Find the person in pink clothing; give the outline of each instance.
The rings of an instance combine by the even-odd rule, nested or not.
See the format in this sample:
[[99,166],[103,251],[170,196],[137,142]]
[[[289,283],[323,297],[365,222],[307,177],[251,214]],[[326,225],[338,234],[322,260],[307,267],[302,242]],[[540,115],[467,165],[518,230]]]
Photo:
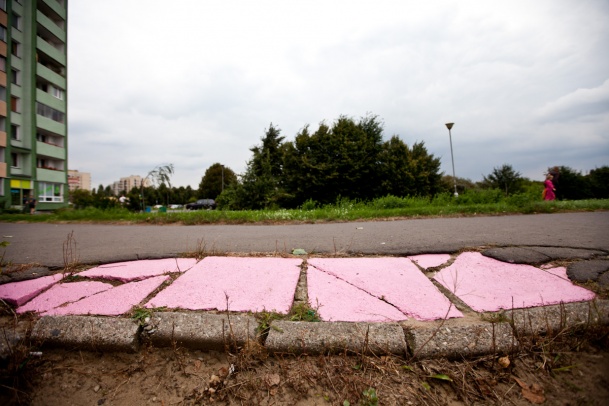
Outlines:
[[544,191],[544,200],[555,200],[556,196],[555,193],[555,189],[553,184],[552,181],[553,176],[551,174],[547,174],[546,179],[544,183],[545,190]]

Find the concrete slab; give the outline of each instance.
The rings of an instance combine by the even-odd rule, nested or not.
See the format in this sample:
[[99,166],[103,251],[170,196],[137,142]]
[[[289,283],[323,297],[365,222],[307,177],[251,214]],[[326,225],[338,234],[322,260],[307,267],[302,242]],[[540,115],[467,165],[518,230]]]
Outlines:
[[33,328],[31,336],[33,342],[37,342],[44,347],[61,347],[69,349],[73,348],[97,351],[114,351],[135,352],[139,347],[139,325],[131,319],[100,317],[72,316],[51,317],[47,316],[41,318]]
[[163,283],[169,280],[169,276],[158,276],[140,281],[127,283],[86,298],[76,302],[70,303],[65,306],[54,308],[42,314],[45,315],[85,315],[90,314],[95,315],[116,316],[124,314],[130,311],[133,307],[138,305],[148,296]]
[[203,350],[224,350],[226,345],[231,346],[235,344],[240,347],[246,345],[248,341],[255,342],[258,323],[253,316],[231,314],[230,317],[224,314],[181,313],[172,312],[155,312],[151,318],[152,333],[149,338],[155,346],[170,346],[174,343],[179,346]]
[[193,267],[197,261],[193,258],[167,258],[163,259],[145,260],[115,263],[105,264],[79,273],[78,276],[111,280],[118,280],[124,282],[141,280],[155,276],[163,275],[169,273],[184,272]]
[[490,354],[503,354],[515,351],[518,347],[518,343],[513,334],[513,330],[508,322],[494,323],[481,321],[477,323],[465,325],[454,325],[449,322],[443,324],[433,323],[420,327],[406,329],[406,338],[412,355],[418,358],[430,358],[445,357],[451,359],[457,359]]
[[605,259],[597,259],[599,260],[581,261],[570,264],[567,269],[567,273],[570,279],[578,282],[597,281],[601,275],[609,271],[609,260]]
[[507,263],[522,264],[540,264],[552,260],[549,256],[528,247],[502,247],[498,248],[493,248],[482,251],[482,255]]
[[24,305],[17,308],[16,312],[19,314],[29,312],[43,313],[67,303],[75,302],[84,298],[112,288],[112,284],[94,281],[80,281],[71,283],[60,283],[56,284],[46,291],[34,298]]
[[590,259],[602,255],[606,255],[606,252],[598,250],[587,249],[577,248],[557,247],[537,246],[532,246],[527,248],[543,254],[547,256],[552,260],[571,259]]
[[520,336],[538,334],[557,333],[566,329],[584,327],[591,327],[609,324],[609,300],[595,300],[590,302],[568,303],[557,305],[524,309],[511,309],[505,312],[505,317],[512,321],[516,332]]
[[434,278],[445,287],[474,310],[481,312],[515,308],[530,307],[591,300],[595,297],[594,293],[573,284],[548,272],[529,265],[515,264],[508,264],[485,257],[476,252],[467,252],[459,255],[453,264],[437,273]]
[[423,255],[408,256],[408,258],[414,262],[420,267],[427,270],[427,269],[439,267],[447,262],[451,259],[451,255],[447,254],[421,254]]
[[391,305],[363,290],[314,267],[309,266],[307,272],[307,280],[309,305],[316,310],[321,320],[336,322],[340,321],[347,322],[386,322],[406,320],[407,316]]
[[52,273],[47,267],[33,266],[29,267],[25,267],[22,265],[8,265],[3,267],[3,271],[0,275],[0,284],[3,284],[13,282],[23,281],[52,275]]
[[227,310],[241,312],[251,311],[253,312],[270,311],[287,314],[291,307],[299,277],[302,260],[297,258],[257,257],[206,257],[146,304],[147,308],[163,307],[196,310]]
[[407,352],[406,344],[402,327],[393,323],[346,323],[342,322],[332,323],[299,322],[283,321],[273,321],[270,331],[265,343],[265,347],[270,353],[309,354],[318,354],[346,352],[350,353],[399,354],[404,356]]
[[57,274],[53,275],[47,276],[41,278],[18,282],[14,282],[0,285],[0,299],[11,305],[20,306],[58,282],[63,278],[63,274]]
[[[462,313],[457,309],[451,303],[416,266],[413,262],[406,258],[386,257],[382,258],[313,258],[308,261],[310,273],[312,267],[331,275],[369,294],[367,305],[370,313],[372,306],[378,306],[378,301],[389,304],[405,315],[420,320],[432,320],[445,318],[462,317]],[[331,295],[323,292],[323,288],[330,288],[334,293],[337,287],[314,283],[316,289],[315,296],[311,294],[313,286],[309,283],[309,296],[311,304],[315,303],[313,299],[322,297],[320,314],[324,307],[326,311],[333,309],[340,311],[346,299],[351,300],[350,296],[345,292]],[[345,316],[341,315],[340,320],[344,320]],[[366,320],[347,320],[351,321],[368,321]],[[402,318],[390,320],[405,320]]]

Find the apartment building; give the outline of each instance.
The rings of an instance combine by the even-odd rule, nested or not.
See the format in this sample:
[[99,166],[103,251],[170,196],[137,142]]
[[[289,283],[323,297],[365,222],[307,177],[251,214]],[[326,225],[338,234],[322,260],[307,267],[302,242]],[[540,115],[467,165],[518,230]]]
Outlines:
[[32,196],[38,201],[37,210],[51,210],[68,206],[67,151],[68,144],[67,123],[67,0],[0,0],[0,207],[21,207],[24,198]]
[[91,191],[91,173],[81,172],[77,170],[68,170],[68,183],[70,192],[79,189],[84,190]]
[[152,186],[152,182],[148,179],[144,179],[138,175],[130,175],[132,176],[124,177],[120,178],[120,180],[113,183],[112,188],[114,195],[118,196],[123,192],[128,193],[135,187],[139,188],[143,185],[145,187]]

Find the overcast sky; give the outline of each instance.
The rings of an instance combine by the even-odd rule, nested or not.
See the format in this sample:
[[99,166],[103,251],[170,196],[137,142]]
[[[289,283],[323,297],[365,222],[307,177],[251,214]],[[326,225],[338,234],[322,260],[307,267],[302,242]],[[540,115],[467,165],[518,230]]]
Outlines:
[[430,153],[441,159],[443,173],[452,174],[449,135],[444,123],[455,122],[452,132],[456,176],[476,181],[506,163],[528,178],[542,180],[546,167],[563,164],[583,173],[609,163],[609,2],[605,0],[418,1],[404,0],[293,1],[173,0],[70,0],[68,23],[69,168],[91,173],[93,186],[108,185],[124,176],[145,175],[157,165],[174,163],[173,185],[197,187],[208,166],[218,162],[241,174],[271,122],[278,127],[289,142],[308,123],[313,133],[322,120],[331,125],[341,114],[357,120],[370,112],[383,120],[386,140],[396,134],[409,145],[423,140]]

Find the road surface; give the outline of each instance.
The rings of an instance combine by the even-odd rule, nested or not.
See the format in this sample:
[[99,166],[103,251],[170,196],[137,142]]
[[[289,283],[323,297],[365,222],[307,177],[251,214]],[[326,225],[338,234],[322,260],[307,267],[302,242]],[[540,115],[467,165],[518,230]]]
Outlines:
[[141,225],[0,223],[0,239],[11,242],[5,252],[4,260],[15,264],[34,263],[52,267],[64,265],[64,246],[71,232],[75,243],[72,247],[80,263],[91,264],[150,258],[162,258],[199,250],[208,254],[245,253],[290,253],[293,249],[300,248],[311,254],[411,255],[415,254],[456,252],[464,248],[492,245],[503,246],[541,246],[587,248],[609,250],[609,212],[572,213],[450,218],[416,219],[309,224],[271,225],[204,225],[198,226],[158,225]]

